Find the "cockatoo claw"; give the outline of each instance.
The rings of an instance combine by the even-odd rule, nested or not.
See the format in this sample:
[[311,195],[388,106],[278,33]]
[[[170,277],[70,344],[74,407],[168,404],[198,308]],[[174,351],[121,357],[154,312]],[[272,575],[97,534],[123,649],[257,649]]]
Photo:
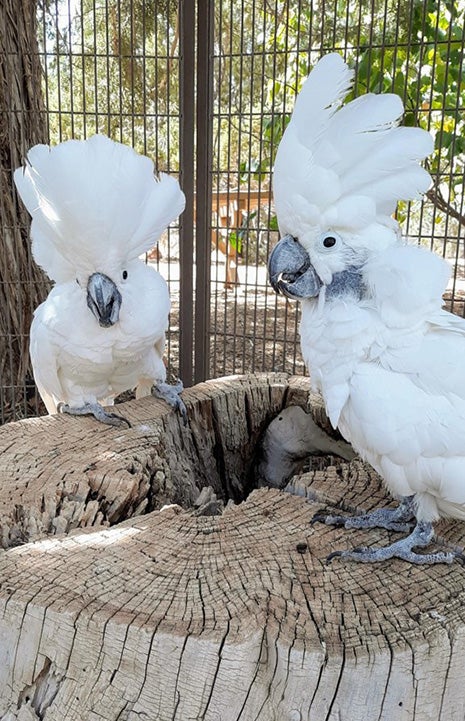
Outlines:
[[428,522],[419,522],[410,535],[388,546],[375,548],[363,547],[358,547],[351,550],[335,551],[328,555],[325,563],[330,564],[333,559],[337,557],[348,560],[365,563],[384,561],[393,558],[399,558],[411,563],[429,565],[439,563],[451,564],[455,560],[465,563],[465,555],[458,551],[442,552],[423,554],[415,553],[412,549],[416,547],[427,547],[434,537],[432,524]]
[[342,526],[348,529],[374,528],[379,527],[400,532],[410,532],[412,528],[411,523],[415,518],[414,507],[414,495],[402,498],[401,502],[397,508],[393,509],[384,508],[356,516],[346,516],[317,514],[311,519],[311,523],[321,522],[327,525]]
[[160,382],[153,386],[152,393],[155,397],[161,398],[179,412],[183,420],[184,426],[187,426],[188,420],[187,409],[180,395],[183,389],[183,384],[181,380],[178,380],[176,384],[172,385],[164,382]]
[[73,415],[92,415],[99,421],[107,425],[118,426],[125,424],[129,427],[131,427],[131,423],[126,418],[115,413],[110,413],[104,410],[102,406],[98,403],[86,404],[80,407],[70,407],[68,404],[60,403],[57,408],[58,412]]

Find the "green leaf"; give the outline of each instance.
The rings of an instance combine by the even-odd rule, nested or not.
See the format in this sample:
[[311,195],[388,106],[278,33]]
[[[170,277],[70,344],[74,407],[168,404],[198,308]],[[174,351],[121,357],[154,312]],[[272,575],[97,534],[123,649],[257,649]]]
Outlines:
[[276,215],[272,215],[269,221],[269,229],[272,231],[279,231],[279,229],[277,217]]

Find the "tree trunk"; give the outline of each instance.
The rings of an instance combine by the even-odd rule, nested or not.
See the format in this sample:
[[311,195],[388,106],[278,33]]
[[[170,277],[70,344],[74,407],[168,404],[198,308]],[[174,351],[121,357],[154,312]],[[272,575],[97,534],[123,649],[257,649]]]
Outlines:
[[[55,416],[9,424],[0,429],[1,474],[0,491],[4,546],[22,539],[43,538],[0,553],[0,721],[92,721],[188,721],[462,721],[465,713],[463,670],[465,643],[463,572],[461,565],[418,567],[396,560],[368,566],[324,560],[331,549],[385,541],[388,534],[383,530],[349,531],[310,523],[321,507],[363,511],[389,502],[375,473],[358,460],[302,475],[293,485],[296,495],[272,489],[254,490],[243,503],[228,506],[222,515],[206,516],[198,510],[160,504],[173,500],[189,506],[201,487],[209,484],[224,502],[247,484],[258,439],[271,418],[287,404],[305,404],[309,381],[276,374],[205,382],[183,393],[190,417],[188,427],[160,401],[148,398],[120,406],[133,425],[125,431],[102,426],[92,419]],[[438,524],[439,538],[463,545],[464,524],[451,522]]]
[[13,171],[22,164],[28,149],[36,143],[46,141],[46,116],[42,100],[40,64],[37,43],[36,0],[2,0],[0,8],[0,217],[0,393],[1,421],[22,417],[27,410],[28,392],[34,396],[28,353],[29,329],[34,309],[45,298],[48,285],[43,274],[32,260],[28,238],[29,216],[18,199],[13,186]]

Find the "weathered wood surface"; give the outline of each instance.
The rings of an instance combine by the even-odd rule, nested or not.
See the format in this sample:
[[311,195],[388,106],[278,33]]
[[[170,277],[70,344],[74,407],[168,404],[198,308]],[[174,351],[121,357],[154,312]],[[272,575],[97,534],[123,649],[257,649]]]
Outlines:
[[[324,563],[328,553],[336,548],[387,541],[388,531],[347,531],[310,523],[314,513],[324,506],[358,510],[389,503],[374,473],[358,460],[301,476],[293,486],[300,496],[269,489],[254,490],[246,501],[215,517],[197,516],[177,505],[130,518],[111,527],[73,527],[91,521],[85,514],[68,522],[69,535],[56,535],[0,552],[0,721],[20,721],[191,721],[462,721],[465,717],[465,603],[465,572],[462,566],[413,567],[397,560],[377,565]],[[102,429],[90,420],[54,418],[15,424],[28,484],[40,483],[38,500],[21,479],[16,490],[23,518],[33,518],[30,508],[46,513],[48,493],[64,498],[58,479],[71,489],[72,469],[59,458],[72,456],[63,439],[60,454],[34,479],[34,457],[45,450],[38,445],[26,454],[28,433],[40,439],[38,427],[45,425],[56,436],[63,423],[76,440],[87,434],[76,450],[76,489],[69,503],[84,503],[90,483],[86,463],[109,461],[107,472],[93,490],[118,499],[119,516],[140,510],[143,492],[131,487],[151,463],[136,462],[136,474],[127,471],[128,460],[138,453],[138,438],[146,453],[161,418],[166,436],[150,457],[167,459],[178,453],[179,471],[163,467],[167,500],[187,483],[181,502],[196,494],[208,474],[207,457],[214,482],[220,484],[223,470],[239,483],[264,419],[290,400],[303,402],[307,382],[277,376],[205,383],[185,393],[191,424],[186,429],[156,401],[137,401],[123,408],[135,427],[126,431]],[[438,530],[450,543],[464,544],[465,524],[444,522]],[[11,463],[13,430],[1,429],[0,442]],[[26,535],[33,526],[18,519],[8,527]],[[144,509],[156,505],[152,492],[147,492]],[[39,513],[35,533],[43,533],[42,517]],[[115,521],[104,508],[100,521]],[[213,432],[210,420],[216,415],[219,424]],[[135,422],[151,427],[142,434]],[[3,497],[7,480],[4,475],[0,486]],[[123,502],[125,484],[130,502]],[[62,505],[55,503],[60,518]]]
[[211,381],[182,392],[189,411],[189,424],[185,427],[180,416],[172,412],[165,402],[151,397],[118,405],[115,409],[131,422],[132,428],[115,428],[97,423],[94,418],[57,415],[8,424],[0,429],[0,546],[7,547],[55,532],[67,532],[77,527],[114,523],[174,502],[190,507],[203,486],[210,485],[219,496],[241,500],[245,475],[249,469],[257,441],[264,427],[284,405],[295,402],[306,403],[308,380],[296,377],[289,380],[286,374],[259,374],[242,378]]

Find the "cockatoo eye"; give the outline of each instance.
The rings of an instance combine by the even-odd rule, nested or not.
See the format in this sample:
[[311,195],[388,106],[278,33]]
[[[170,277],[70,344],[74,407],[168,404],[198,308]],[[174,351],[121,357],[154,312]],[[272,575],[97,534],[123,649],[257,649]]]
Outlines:
[[122,275],[123,280],[126,280],[128,278],[128,274],[127,270],[123,270]]
[[327,232],[320,237],[320,243],[323,249],[328,250],[333,249],[338,246],[341,241],[340,237],[337,233],[333,232]]

